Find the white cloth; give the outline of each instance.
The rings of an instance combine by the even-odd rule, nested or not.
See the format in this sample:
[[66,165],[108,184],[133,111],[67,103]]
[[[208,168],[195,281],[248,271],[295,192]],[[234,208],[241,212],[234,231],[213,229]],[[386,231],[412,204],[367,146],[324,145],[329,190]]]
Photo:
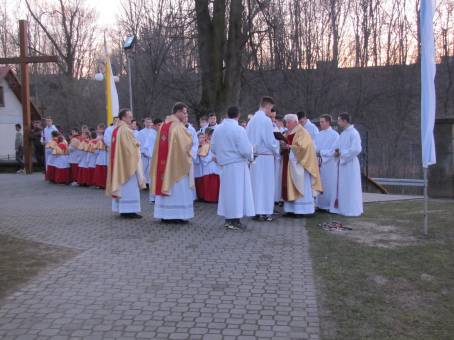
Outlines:
[[174,184],[171,190],[171,194],[168,196],[155,195],[154,216],[155,218],[166,219],[178,219],[187,220],[194,217],[193,200],[193,192],[190,187],[189,176],[185,176]]
[[110,148],[112,139],[113,130],[115,129],[115,125],[110,125],[110,126],[106,128],[104,133],[103,140],[105,144],[108,148]]
[[88,163],[87,161],[88,168],[96,168],[96,162],[99,150],[94,151],[96,152],[89,152],[88,155]]
[[[187,130],[191,135],[192,139],[192,149],[191,147],[192,162],[190,172],[190,176],[191,176],[195,177],[194,172],[195,174],[195,169],[194,162],[195,164],[197,157],[198,159],[198,152],[199,142],[196,130],[195,129],[189,122],[186,128]],[[193,201],[197,199],[197,195],[195,186],[191,189],[193,197]]]
[[360,164],[357,156],[362,152],[360,133],[351,125],[341,133],[336,148],[338,148],[341,155],[338,161],[339,166],[338,189],[338,208],[334,208],[334,201],[330,212],[346,216],[360,216],[363,212],[363,208],[362,189]]
[[316,149],[320,156],[321,160],[320,173],[323,191],[317,198],[317,206],[321,209],[330,210],[334,201],[336,196],[337,186],[337,161],[334,155],[336,146],[339,138],[339,133],[330,127],[328,129],[320,131],[320,133],[316,136],[315,141]]
[[48,166],[48,165],[55,166],[55,164],[53,164],[53,159],[52,150],[53,152],[52,148],[47,148],[46,146],[45,151],[45,161],[46,171]]
[[146,183],[149,184],[151,183],[150,174],[150,168],[153,151],[154,146],[157,134],[156,130],[152,128],[144,128],[138,132],[137,136],[137,140],[139,141],[144,174]]
[[271,119],[262,111],[257,111],[249,122],[246,130],[250,143],[254,146],[257,157],[254,163],[252,163],[250,168],[251,174],[251,180],[256,214],[263,215],[271,215],[274,209],[275,189],[275,171],[274,156],[279,155],[279,143],[275,138],[273,132],[273,125]]
[[112,211],[120,213],[138,213],[141,211],[140,198],[140,192],[137,175],[135,174],[130,177],[128,181],[121,186],[121,193],[122,197],[119,199],[112,199]]
[[203,164],[202,164],[200,156],[196,156],[198,157],[193,158],[194,178],[198,178],[203,176]]
[[50,126],[52,127],[48,127],[46,126],[43,130],[41,134],[41,143],[45,145],[46,144],[52,140],[52,132],[54,131],[58,131],[58,130],[55,126],[55,125]]
[[220,164],[220,190],[217,214],[228,219],[242,218],[244,216],[254,216],[255,212],[250,173],[248,166],[248,161],[252,161],[253,157],[253,148],[249,141],[245,130],[239,126],[237,121],[232,119],[225,119],[223,123],[214,131],[211,142],[211,150],[216,157],[218,164]]
[[[304,171],[304,195],[296,200],[294,201],[284,201],[284,210],[286,213],[303,214],[313,214],[315,211],[315,206],[313,194],[312,189],[311,176],[303,167],[302,171]],[[295,165],[302,168],[300,164]],[[295,162],[295,160],[290,160],[291,162]]]
[[88,168],[89,166],[89,152],[88,152],[81,150],[80,149],[80,154],[81,156],[79,166],[79,168]]
[[312,123],[308,118],[303,126],[309,133],[311,136],[313,142],[315,143],[315,140],[316,136],[319,132],[319,131],[316,125]]
[[214,154],[213,154],[212,150],[211,146],[209,151],[207,155],[203,157],[199,157],[201,161],[202,165],[202,176],[206,176],[208,175],[215,174],[219,175],[220,173],[220,169],[218,165],[213,159]]
[[52,155],[52,163],[54,163],[50,165],[52,165],[59,169],[65,169],[70,168],[69,157],[68,155]]
[[81,160],[81,151],[77,148],[72,148],[74,147],[70,145],[69,148],[69,160],[71,164],[79,164]]
[[274,158],[275,178],[275,191],[274,202],[278,202],[282,201],[282,160],[280,156],[275,156]]
[[422,156],[422,164],[425,169],[431,165],[436,164],[436,155],[434,135],[434,130],[436,111],[436,106],[437,102],[435,81],[436,71],[436,67],[435,54],[436,56],[434,33],[434,14],[436,10],[436,0],[421,1],[420,16],[421,57],[421,134]]
[[103,150],[98,150],[98,152],[96,160],[96,165],[105,166],[107,166],[107,151]]
[[236,163],[231,163],[222,167],[220,174],[220,189],[217,213],[220,216],[222,216],[226,219],[238,219],[247,216],[255,216],[255,212],[250,173],[247,161]]

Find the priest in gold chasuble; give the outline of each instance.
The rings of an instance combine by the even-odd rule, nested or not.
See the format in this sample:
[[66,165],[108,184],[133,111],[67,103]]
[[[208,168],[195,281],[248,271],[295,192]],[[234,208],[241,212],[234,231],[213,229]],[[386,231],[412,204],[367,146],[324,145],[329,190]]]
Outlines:
[[112,197],[112,212],[118,212],[123,218],[141,218],[141,215],[137,214],[141,211],[140,200],[140,189],[145,187],[145,180],[142,167],[139,142],[136,140],[130,127],[131,122],[133,118],[132,112],[127,109],[122,109],[119,114],[119,120],[113,131],[110,146],[110,156],[108,164],[108,170],[106,188],[106,195]]
[[315,198],[319,193],[323,191],[320,176],[319,168],[314,144],[310,135],[298,122],[298,117],[294,114],[287,114],[284,118],[286,122],[288,130],[286,135],[287,149],[283,156],[282,191],[282,195],[284,202],[284,210],[287,216],[314,214],[315,210]]
[[191,169],[192,163],[192,156],[191,151],[193,142],[191,134],[187,130],[183,122],[187,114],[187,106],[183,103],[175,103],[173,110],[173,114],[168,117],[165,122],[160,128],[155,143],[151,166],[151,194],[155,196],[154,217],[160,219],[166,223],[184,223],[188,220],[194,217],[193,200],[193,196],[194,180]]

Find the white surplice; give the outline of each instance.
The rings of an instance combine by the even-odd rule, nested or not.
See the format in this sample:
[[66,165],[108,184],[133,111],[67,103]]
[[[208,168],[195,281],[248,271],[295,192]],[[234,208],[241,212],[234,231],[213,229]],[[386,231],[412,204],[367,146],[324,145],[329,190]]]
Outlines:
[[140,148],[142,161],[145,180],[146,184],[150,184],[151,181],[150,176],[150,171],[151,159],[153,154],[153,150],[157,134],[156,130],[152,128],[144,128],[138,132],[137,137],[136,137],[140,144]]
[[[44,146],[52,140],[52,132],[54,131],[58,131],[58,130],[53,124],[51,127],[47,127],[47,125],[43,130],[41,134],[41,142]],[[47,165],[50,154],[51,156],[52,150],[49,153],[46,147],[45,150],[45,165],[47,170]]]
[[[289,160],[291,168],[292,173],[294,177],[298,182],[294,183],[300,192],[304,191],[303,196],[294,201],[284,201],[284,210],[286,213],[303,214],[313,214],[315,211],[315,207],[314,196],[312,188],[312,178],[310,174],[306,171],[302,165],[298,163],[292,150],[289,154]],[[298,188],[304,187],[301,189]]]
[[115,125],[111,125],[105,129],[103,139],[105,145],[110,149],[112,138],[113,130],[115,129]]
[[217,214],[227,219],[238,219],[247,216],[254,216],[255,212],[250,173],[248,164],[253,158],[253,149],[249,141],[244,128],[240,127],[237,120],[231,119],[225,119],[222,124],[218,126],[213,135],[211,142],[211,150],[215,156],[220,168],[220,189]]
[[135,174],[129,178],[127,182],[121,185],[121,198],[117,199],[112,198],[112,211],[120,213],[137,213],[141,212],[140,197],[140,192],[138,179],[136,174]]
[[315,143],[315,139],[316,137],[319,133],[319,131],[316,125],[312,123],[308,118],[303,126],[309,133],[311,136],[313,142]]
[[[187,131],[191,134],[192,140],[192,146],[191,150],[192,162],[190,172],[190,176],[191,176],[195,177],[194,172],[195,174],[195,165],[193,164],[198,163],[197,157],[198,159],[198,153],[199,141],[196,130],[195,129],[189,122],[187,126]],[[193,189],[192,187],[193,195],[193,200],[197,200],[197,195],[195,185]]]
[[[336,146],[339,150],[341,155],[338,161],[339,166],[338,175],[338,208],[334,208],[334,202],[330,212],[346,216],[360,216],[363,212],[363,203],[360,165],[358,157],[362,150],[361,143],[361,138],[359,132],[351,125],[342,132]],[[334,201],[336,198],[334,195]]]
[[337,187],[337,173],[338,163],[334,155],[336,146],[339,138],[339,133],[330,127],[328,129],[320,131],[319,135],[316,135],[315,142],[317,152],[320,156],[321,159],[320,172],[323,189],[323,192],[317,198],[317,207],[326,210],[330,210],[335,200]]
[[271,119],[262,111],[257,111],[247,125],[246,131],[250,142],[254,146],[257,158],[251,165],[250,169],[255,209],[256,214],[261,215],[273,215],[275,195],[275,168],[274,157],[279,155],[279,143],[275,138],[273,132],[273,125]]
[[154,215],[155,218],[164,219],[178,219],[187,220],[194,217],[193,200],[193,191],[190,187],[190,181],[189,176],[185,176],[174,184],[171,189],[171,192],[169,196],[159,195],[155,196]]

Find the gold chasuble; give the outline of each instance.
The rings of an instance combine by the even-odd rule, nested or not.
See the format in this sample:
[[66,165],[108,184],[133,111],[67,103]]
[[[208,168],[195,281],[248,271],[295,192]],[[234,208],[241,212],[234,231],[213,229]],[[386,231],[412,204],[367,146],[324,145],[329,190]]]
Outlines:
[[[161,127],[158,133],[154,147],[150,172],[150,177],[152,181],[150,190],[153,195],[167,196],[171,194],[171,189],[175,183],[184,177],[190,175],[192,160],[191,154],[192,142],[192,136],[187,130],[185,126],[175,115],[167,116],[166,122]],[[190,178],[190,185],[193,186],[193,178]]]
[[121,186],[127,182],[130,178],[132,176],[137,173],[138,182],[141,189],[145,188],[145,182],[143,174],[143,170],[141,165],[140,144],[135,138],[132,131],[126,123],[119,120],[112,134],[112,141],[110,158],[108,163],[108,167],[106,189],[106,195],[115,198],[121,198]]
[[198,150],[198,156],[204,157],[208,155],[210,148],[210,144],[208,143],[201,145]]
[[[288,141],[291,149],[297,161],[297,164],[302,166],[311,176],[312,186],[312,190],[319,193],[323,191],[320,176],[319,168],[317,160],[315,147],[312,141],[310,134],[306,131],[304,127],[299,124],[286,135]],[[295,201],[304,195],[304,172],[300,172],[290,163],[288,154],[284,155],[283,164],[283,197],[285,201]]]

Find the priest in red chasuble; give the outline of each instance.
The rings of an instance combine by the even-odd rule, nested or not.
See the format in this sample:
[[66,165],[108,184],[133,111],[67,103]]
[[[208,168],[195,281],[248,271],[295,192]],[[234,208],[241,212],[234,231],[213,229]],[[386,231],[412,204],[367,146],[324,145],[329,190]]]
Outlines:
[[141,163],[140,146],[137,140],[136,140],[130,127],[131,122],[133,118],[132,112],[128,109],[122,109],[119,114],[119,120],[115,128],[112,133],[110,158],[108,164],[108,169],[106,189],[106,194],[112,197],[112,212],[118,212],[123,218],[141,218],[142,216],[138,214],[141,210],[140,199],[140,189],[145,188],[145,180]]
[[317,195],[323,191],[320,176],[319,168],[314,144],[310,135],[298,122],[298,117],[294,114],[287,114],[284,118],[288,131],[286,135],[286,145],[283,157],[282,190],[282,195],[284,202],[284,210],[287,216],[296,216],[309,215],[315,213],[315,204],[314,200]]
[[154,148],[152,160],[150,177],[152,180],[151,187],[151,194],[156,195],[154,210],[154,217],[160,219],[166,223],[185,223],[194,216],[193,203],[193,198],[194,178],[191,170],[192,160],[191,152],[192,144],[192,136],[187,130],[183,122],[187,113],[187,106],[183,103],[176,103],[173,108],[173,114],[167,117],[166,121],[160,128],[158,132]]

